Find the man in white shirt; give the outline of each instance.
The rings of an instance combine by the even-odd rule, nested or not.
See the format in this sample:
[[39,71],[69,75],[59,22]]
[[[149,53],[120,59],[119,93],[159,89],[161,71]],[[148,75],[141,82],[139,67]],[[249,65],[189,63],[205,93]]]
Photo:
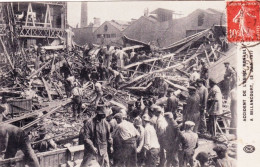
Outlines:
[[120,142],[121,147],[120,145],[118,152],[122,155],[118,155],[122,158],[117,162],[116,166],[120,166],[133,167],[137,165],[136,139],[139,138],[140,134],[133,124],[123,119],[123,115],[122,113],[118,113],[113,117],[116,119],[117,123],[118,124],[114,133],[114,137],[116,137]]
[[73,115],[76,121],[80,116],[80,115],[82,104],[82,99],[83,93],[81,89],[78,85],[77,82],[74,82],[73,85],[72,94],[72,98],[73,106],[72,104],[73,111]]
[[142,118],[144,123],[145,130],[144,135],[144,154],[146,158],[145,161],[146,166],[152,167],[156,167],[158,162],[158,154],[159,156],[160,147],[156,132],[154,128],[150,122],[150,118],[149,115],[145,114]]
[[193,67],[193,71],[191,75],[190,76],[190,82],[191,84],[196,82],[200,77],[200,74],[196,71],[198,71],[196,67]]
[[144,127],[142,125],[142,120],[138,115],[134,120],[134,125],[136,129],[137,129],[140,134],[140,136],[137,140],[137,160],[138,166],[142,166],[144,162],[144,153],[143,149],[144,143]]

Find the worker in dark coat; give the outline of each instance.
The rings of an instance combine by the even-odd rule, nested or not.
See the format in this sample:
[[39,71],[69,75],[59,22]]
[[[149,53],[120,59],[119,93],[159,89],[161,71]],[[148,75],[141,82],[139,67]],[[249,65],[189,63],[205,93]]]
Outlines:
[[64,79],[68,78],[69,75],[71,75],[71,70],[70,72],[69,64],[66,62],[64,62],[62,68],[61,66],[60,71],[61,75],[65,78]]
[[13,158],[19,149],[20,150],[25,154],[24,159],[26,164],[33,167],[40,167],[38,160],[33,150],[29,141],[29,138],[22,129],[13,125],[9,124],[3,124],[1,125],[0,126],[0,155],[3,155],[4,153],[4,159]]
[[183,167],[187,167],[189,163],[189,166],[193,167],[193,156],[195,152],[195,150],[198,146],[198,134],[194,133],[193,130],[195,123],[191,121],[186,121],[185,124],[185,130],[180,136],[180,141],[182,149],[182,150],[180,153],[180,166]]
[[45,128],[43,127],[41,127],[38,132],[39,136],[35,141],[36,142],[38,142],[34,145],[34,149],[36,149],[40,152],[44,152],[52,150],[57,148],[57,145],[53,139],[50,139],[50,136],[45,134],[47,133],[47,132]]
[[173,115],[176,120],[177,115],[176,117],[176,114],[177,110],[179,101],[179,99],[175,96],[174,91],[173,89],[169,88],[167,92],[167,101],[166,105],[165,112],[171,112]]
[[209,70],[204,59],[202,59],[201,62],[202,68],[201,66],[200,75],[200,79],[202,79],[206,82],[204,82],[206,88],[210,87],[209,86]]
[[196,88],[192,86],[191,86],[188,88],[189,92],[189,96],[186,102],[187,103],[185,107],[184,106],[183,117],[183,122],[190,121],[194,122],[195,123],[194,132],[198,132],[198,128],[200,123],[200,98],[197,92],[196,93]]
[[105,113],[100,106],[97,109],[97,115],[93,118],[91,118],[86,122],[85,129],[86,127],[84,137],[85,137],[84,142],[85,149],[84,150],[84,155],[83,160],[81,164],[81,167],[86,167],[90,165],[91,160],[95,159],[99,162],[100,166],[110,167],[109,166],[109,161],[107,148],[110,148],[112,153],[113,151],[113,144],[110,129],[109,123],[106,121],[105,117],[106,117]]
[[166,112],[164,116],[165,116],[166,120],[168,123],[168,125],[166,129],[166,148],[166,159],[167,161],[166,166],[169,167],[172,165],[174,167],[179,167],[179,160],[178,156],[180,137],[180,131],[177,123],[173,118],[173,114],[170,112]]
[[204,81],[205,80],[199,79],[198,78],[197,83],[198,87],[197,90],[200,97],[200,121],[199,132],[202,133],[206,133],[207,129],[206,120],[207,107],[208,93],[208,89],[203,85]]
[[223,82],[224,86],[224,90],[226,91],[223,91],[223,94],[225,94],[225,96],[228,96],[230,91],[233,87],[236,82],[236,74],[235,70],[231,67],[229,62],[224,62],[224,63],[226,70],[224,76],[224,81],[223,79],[224,83]]

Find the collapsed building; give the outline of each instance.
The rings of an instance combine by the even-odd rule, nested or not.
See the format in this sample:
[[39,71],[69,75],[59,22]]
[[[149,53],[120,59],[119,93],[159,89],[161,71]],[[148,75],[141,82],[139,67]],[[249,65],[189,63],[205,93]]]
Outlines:
[[[94,67],[98,65],[98,58],[101,53],[104,46],[100,45],[86,46],[69,45],[72,49],[68,49],[69,40],[66,39],[70,31],[66,31],[66,3],[60,2],[54,3],[40,3],[8,3],[2,4],[3,11],[7,12],[7,17],[3,19],[6,26],[0,39],[4,66],[1,69],[1,86],[0,95],[6,99],[10,107],[10,119],[2,122],[0,124],[9,123],[17,125],[30,134],[32,144],[37,144],[33,141],[38,135],[38,130],[41,125],[47,125],[47,133],[51,137],[47,139],[55,139],[59,149],[37,154],[42,166],[66,166],[66,164],[78,165],[83,156],[84,146],[77,143],[78,134],[83,124],[84,119],[94,114],[95,110],[90,101],[93,99],[93,91],[91,82],[87,82],[84,86],[83,109],[83,115],[81,119],[77,121],[73,120],[71,114],[71,98],[66,96],[65,89],[63,84],[64,80],[60,70],[64,62],[68,64],[71,71],[75,78],[80,78],[80,70],[87,63],[85,55],[91,60],[90,66]],[[220,85],[224,76],[223,62],[228,60],[234,68],[236,63],[236,51],[235,46],[226,42],[226,28],[222,26],[213,26],[212,28],[201,31],[174,43],[166,47],[160,48],[125,36],[121,37],[125,47],[122,50],[127,53],[133,50],[137,51],[164,52],[165,54],[158,57],[149,57],[143,60],[127,64],[121,70],[125,81],[119,84],[117,90],[107,81],[101,81],[104,93],[103,98],[110,101],[114,107],[126,108],[129,101],[137,100],[141,96],[149,96],[154,95],[159,88],[155,81],[161,77],[170,87],[176,91],[189,92],[187,90],[191,67],[201,58],[205,59],[209,67],[210,71],[218,70],[218,74],[210,72],[209,76],[215,78]],[[227,99],[223,99],[225,102],[224,113],[219,117],[218,132],[222,135],[217,139],[213,139],[207,136],[202,137],[219,142],[225,142],[229,144],[231,138],[228,133],[229,128],[227,120],[231,118]],[[0,165],[10,166],[10,164],[22,165],[24,163],[21,157],[0,161]],[[35,65],[37,54],[41,54],[44,58],[38,66]],[[46,13],[40,13],[34,12],[34,9],[42,8],[46,8]],[[44,22],[38,21],[37,17],[44,18]],[[112,93],[113,99],[111,100],[106,97]],[[48,18],[56,17],[55,21]],[[16,18],[22,18],[17,22]],[[58,43],[58,45],[52,45],[52,43]],[[162,97],[161,101],[167,100]],[[39,45],[35,48],[31,46]],[[88,50],[87,55],[84,53]]]

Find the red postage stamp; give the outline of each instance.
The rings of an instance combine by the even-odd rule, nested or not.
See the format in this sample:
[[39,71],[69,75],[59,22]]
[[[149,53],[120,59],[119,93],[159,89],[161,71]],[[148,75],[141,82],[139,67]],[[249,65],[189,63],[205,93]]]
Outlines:
[[256,1],[229,1],[231,2],[227,2],[227,29],[228,41],[231,42],[247,42],[260,41],[260,2]]

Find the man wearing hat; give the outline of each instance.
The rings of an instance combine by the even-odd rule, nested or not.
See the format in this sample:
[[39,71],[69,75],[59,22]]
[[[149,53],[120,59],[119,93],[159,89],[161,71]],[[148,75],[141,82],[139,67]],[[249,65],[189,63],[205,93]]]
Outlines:
[[196,167],[209,167],[209,155],[205,152],[199,152],[196,157],[196,160],[200,163],[196,165],[194,166]]
[[109,162],[108,153],[107,149],[109,148],[112,153],[113,151],[113,144],[110,129],[109,123],[106,121],[105,117],[106,117],[105,113],[102,108],[103,107],[97,107],[97,113],[95,117],[88,120],[85,125],[84,144],[85,149],[84,150],[84,155],[83,160],[80,167],[84,167],[88,166],[90,161],[94,158],[98,161],[101,166],[109,167]]
[[215,151],[218,157],[217,158],[215,161],[217,167],[235,167],[237,166],[236,163],[235,159],[231,158],[227,155],[227,147],[225,145],[221,144],[222,145],[218,145],[213,148],[213,151]]
[[189,94],[189,95],[186,102],[187,103],[185,107],[184,106],[183,117],[183,122],[189,121],[193,121],[195,123],[194,132],[196,133],[198,132],[198,128],[200,123],[200,98],[197,92],[195,87],[191,86],[189,88],[188,86]]
[[176,114],[178,106],[179,100],[176,96],[175,97],[174,90],[170,88],[169,88],[167,92],[167,101],[165,109],[165,112],[169,112],[173,114],[176,119]]
[[121,154],[121,158],[116,166],[124,166],[129,167],[136,166],[137,164],[137,158],[136,145],[136,141],[140,136],[140,134],[133,124],[123,119],[123,115],[122,113],[118,113],[113,117],[116,119],[117,123],[117,127],[113,135],[115,138],[119,139],[121,145],[118,152]]
[[222,106],[222,94],[220,88],[219,88],[215,79],[211,78],[209,84],[210,88],[208,98],[208,104],[209,122],[210,133],[214,136],[216,135],[216,126],[217,116],[223,113]]
[[164,145],[166,145],[165,150],[166,148],[166,158],[167,162],[166,166],[168,167],[172,165],[174,167],[179,167],[179,160],[178,156],[180,135],[180,130],[176,121],[174,120],[173,115],[171,112],[168,112],[163,115],[165,116],[167,123],[168,121],[168,125],[166,129],[166,141],[165,139],[166,144]]
[[165,162],[165,157],[164,152],[166,145],[165,147],[166,133],[166,129],[168,125],[167,121],[165,120],[163,108],[154,104],[154,105],[151,106],[152,110],[153,110],[154,114],[157,118],[155,126],[155,129],[158,137],[159,143],[161,147],[160,148],[160,154],[159,152],[160,160],[160,165],[158,166],[163,166]]
[[142,118],[144,125],[144,151],[145,161],[145,165],[151,167],[156,167],[158,162],[158,157],[160,150],[160,146],[155,129],[154,128],[150,121],[150,118],[148,114],[144,114]]
[[198,79],[197,82],[198,87],[197,90],[200,97],[200,125],[199,129],[200,133],[205,133],[207,131],[206,118],[207,106],[208,94],[208,90],[203,84],[204,80],[200,79]]
[[235,70],[231,67],[229,62],[224,62],[224,63],[226,70],[224,76],[224,81],[225,93],[223,93],[227,96],[228,96],[230,91],[233,87],[236,82],[236,74]]
[[182,150],[180,153],[180,166],[183,167],[187,167],[188,165],[193,166],[193,156],[195,152],[195,150],[198,146],[198,134],[193,132],[193,129],[195,125],[195,123],[191,121],[187,121],[184,123],[185,129],[185,130],[180,136],[180,141],[182,146]]
[[50,150],[55,149],[57,148],[57,144],[55,143],[53,139],[48,139],[51,137],[48,135],[46,135],[47,133],[46,129],[43,127],[41,127],[38,132],[39,136],[36,140],[35,139],[36,144],[34,148],[35,148],[40,152],[45,152]]
[[206,64],[206,63],[205,59],[201,59],[201,65],[202,65],[200,73],[200,79],[203,79],[205,82],[205,87],[208,88],[209,84],[209,70]]

